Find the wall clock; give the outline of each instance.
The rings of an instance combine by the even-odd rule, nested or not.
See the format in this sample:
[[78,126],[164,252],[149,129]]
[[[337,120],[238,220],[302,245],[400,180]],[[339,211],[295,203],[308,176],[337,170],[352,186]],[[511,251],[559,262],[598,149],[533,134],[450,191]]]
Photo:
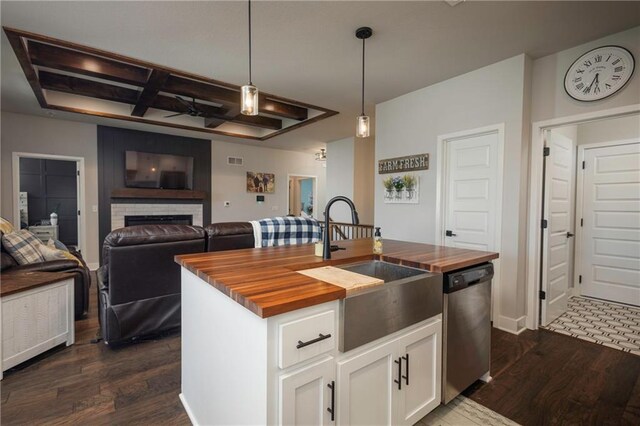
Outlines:
[[564,81],[565,89],[568,95],[577,100],[586,102],[600,100],[612,95],[624,87],[634,73],[635,63],[633,55],[625,48],[618,46],[602,46],[585,53],[576,60],[568,69]]

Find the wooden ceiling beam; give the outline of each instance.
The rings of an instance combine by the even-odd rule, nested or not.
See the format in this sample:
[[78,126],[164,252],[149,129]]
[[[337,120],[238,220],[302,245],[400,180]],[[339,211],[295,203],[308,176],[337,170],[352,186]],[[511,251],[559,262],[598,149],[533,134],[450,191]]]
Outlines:
[[[106,100],[133,105],[137,105],[139,101],[138,91],[131,89],[76,77],[54,73],[47,71],[39,71],[40,86],[45,89]],[[245,125],[275,130],[282,130],[282,121],[270,117],[237,115],[229,118],[227,109],[205,104],[198,103],[197,106],[199,110],[206,114],[206,118],[212,118],[211,123],[217,120],[229,121]],[[169,96],[157,95],[150,103],[148,107],[173,112],[185,112],[186,108],[178,99]]]
[[[189,79],[174,75],[170,75],[162,91],[218,103],[227,105],[232,104],[239,105],[240,101],[240,95],[239,91],[230,89],[225,87],[217,86]],[[308,112],[307,108],[297,106],[277,101],[269,98],[265,96],[261,96],[259,102],[260,112],[300,121],[308,118]]]
[[5,29],[5,33],[14,51],[27,80],[33,91],[40,106],[43,108],[47,108],[47,101],[28,53],[25,40],[18,35]]
[[143,117],[157,96],[162,86],[163,86],[170,74],[166,71],[162,70],[154,69],[151,73],[147,82],[131,114],[134,116]]
[[77,95],[91,97],[111,101],[129,104],[136,104],[138,97],[138,91],[136,90],[113,85],[106,84],[94,81],[40,70],[38,74],[41,86],[45,89]]
[[149,76],[149,70],[144,68],[113,60],[77,51],[58,47],[29,40],[27,43],[28,50],[31,61],[34,65],[76,73],[93,77],[101,78],[142,87],[146,84]]

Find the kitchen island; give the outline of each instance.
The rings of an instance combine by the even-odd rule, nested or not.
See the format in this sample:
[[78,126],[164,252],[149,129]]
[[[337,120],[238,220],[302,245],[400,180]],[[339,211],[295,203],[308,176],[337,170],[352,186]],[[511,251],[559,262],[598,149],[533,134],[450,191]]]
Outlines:
[[405,328],[346,352],[339,352],[340,308],[347,294],[344,288],[301,274],[296,271],[325,266],[337,266],[376,260],[423,270],[440,279],[442,273],[486,262],[499,257],[494,253],[386,240],[383,255],[372,255],[371,239],[338,242],[346,250],[334,252],[330,261],[314,256],[314,245],[306,245],[250,249],[177,256],[176,260],[182,267],[182,400],[193,424],[291,424],[296,423],[329,424],[383,423],[390,424],[413,424],[440,403],[440,380],[442,315],[438,313]]

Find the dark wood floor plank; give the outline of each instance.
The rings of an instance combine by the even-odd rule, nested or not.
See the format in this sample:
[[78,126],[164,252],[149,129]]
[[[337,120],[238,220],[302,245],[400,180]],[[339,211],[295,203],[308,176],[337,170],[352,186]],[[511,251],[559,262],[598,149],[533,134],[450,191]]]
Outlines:
[[519,336],[510,335],[495,329],[492,338],[492,382],[488,384],[477,383],[464,393],[473,400],[523,425],[560,424],[640,424],[637,420],[640,413],[640,357],[614,349],[544,330],[523,333]]

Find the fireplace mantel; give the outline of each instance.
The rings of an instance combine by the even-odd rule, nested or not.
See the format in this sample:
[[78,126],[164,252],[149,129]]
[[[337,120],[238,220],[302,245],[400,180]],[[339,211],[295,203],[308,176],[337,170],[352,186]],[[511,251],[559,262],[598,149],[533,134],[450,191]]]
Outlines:
[[125,198],[148,199],[177,199],[204,200],[206,197],[206,191],[188,190],[154,189],[155,188],[118,188],[111,191],[111,198]]

